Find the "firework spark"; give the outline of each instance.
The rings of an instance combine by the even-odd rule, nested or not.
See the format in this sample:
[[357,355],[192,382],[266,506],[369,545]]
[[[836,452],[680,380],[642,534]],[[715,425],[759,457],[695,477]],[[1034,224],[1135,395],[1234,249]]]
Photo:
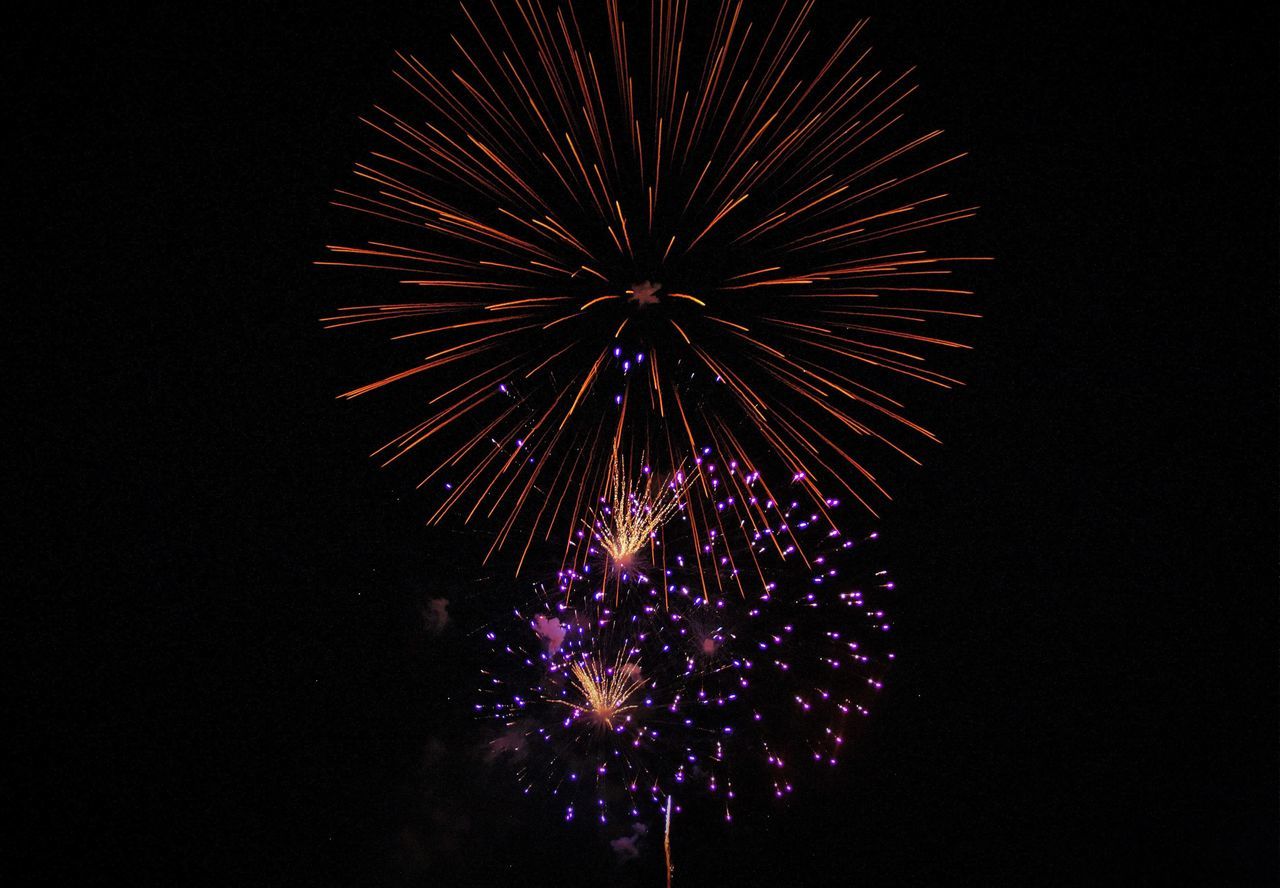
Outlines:
[[872,68],[859,20],[825,55],[807,58],[819,41],[808,29],[813,0],[781,9],[766,28],[752,25],[736,0],[721,0],[708,30],[688,28],[689,0],[654,0],[647,30],[626,21],[616,0],[603,3],[600,22],[583,21],[572,2],[550,11],[540,0],[516,0],[512,11],[463,12],[471,34],[454,38],[460,63],[445,75],[403,53],[396,74],[416,103],[405,113],[381,106],[365,119],[382,143],[334,200],[383,230],[363,244],[331,246],[325,265],[391,274],[413,295],[347,307],[324,321],[331,328],[394,324],[393,341],[413,352],[379,378],[344,394],[349,400],[417,382],[427,414],[375,452],[385,464],[431,450],[420,485],[440,496],[429,521],[496,519],[494,551],[515,537],[521,567],[535,540],[571,539],[609,482],[609,456],[622,449],[651,454],[655,469],[666,477],[690,454],[717,453],[731,498],[704,476],[687,490],[688,518],[705,540],[717,526],[717,498],[758,526],[765,514],[746,486],[761,471],[792,476],[821,512],[832,497],[857,499],[871,512],[887,494],[870,466],[882,454],[917,461],[906,439],[938,440],[908,415],[897,387],[953,388],[959,380],[924,365],[927,357],[969,347],[934,327],[972,319],[969,289],[951,282],[953,272],[978,257],[931,253],[925,238],[975,213],[935,180],[964,154],[938,150],[940,130],[910,128],[905,116],[911,71],[887,75]]

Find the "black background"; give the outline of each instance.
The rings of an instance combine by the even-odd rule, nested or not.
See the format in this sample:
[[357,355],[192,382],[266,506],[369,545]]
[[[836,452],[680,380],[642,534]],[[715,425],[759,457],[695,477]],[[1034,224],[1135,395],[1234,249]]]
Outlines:
[[[497,578],[475,568],[484,539],[421,527],[424,506],[363,458],[388,428],[333,397],[367,375],[366,354],[314,321],[349,298],[350,282],[309,264],[354,222],[326,204],[371,141],[355,117],[397,90],[389,71],[394,48],[439,56],[462,19],[454,6],[422,3],[323,11],[297,4],[53,18],[20,38],[11,111],[19,160],[8,173],[25,233],[7,245],[36,275],[9,294],[36,322],[18,329],[14,385],[34,406],[14,415],[18,563],[16,654],[15,871],[43,884],[134,878],[136,884],[661,884],[658,848],[621,867],[592,832],[567,829],[477,761],[459,695],[473,679],[474,653],[464,632],[491,605]],[[972,10],[899,2],[866,10],[881,63],[921,65],[912,117],[972,152],[955,185],[985,208],[966,236],[999,258],[979,279],[984,313],[964,391],[929,417],[946,442],[921,470],[897,472],[882,529],[886,559],[903,591],[897,617],[900,662],[861,749],[836,781],[728,831],[676,823],[676,885],[961,884],[1274,883],[1277,851],[1276,664],[1276,21],[1212,8],[1193,15],[1019,5]],[[435,594],[450,598],[454,624],[438,638],[424,632],[418,607]],[[824,23],[853,16],[827,2]]]

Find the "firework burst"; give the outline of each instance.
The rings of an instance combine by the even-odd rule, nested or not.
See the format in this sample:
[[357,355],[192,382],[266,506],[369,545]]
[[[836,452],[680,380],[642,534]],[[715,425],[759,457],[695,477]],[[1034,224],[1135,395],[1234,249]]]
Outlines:
[[[745,485],[761,471],[793,477],[820,512],[831,498],[855,498],[871,511],[887,495],[869,465],[883,452],[915,461],[909,442],[937,439],[908,416],[896,390],[907,384],[947,390],[958,380],[925,365],[926,356],[968,348],[936,328],[976,318],[951,273],[976,257],[932,254],[925,242],[939,227],[974,215],[935,181],[962,153],[938,151],[940,130],[910,128],[902,110],[914,89],[906,72],[885,75],[872,67],[859,21],[825,53],[812,56],[811,0],[782,8],[762,26],[749,22],[742,3],[723,0],[706,28],[690,25],[688,0],[653,0],[646,27],[629,22],[616,0],[605,0],[598,22],[582,18],[572,2],[550,10],[538,0],[518,0],[510,10],[477,14],[462,8],[470,33],[455,38],[458,66],[440,73],[411,54],[400,55],[396,73],[412,100],[406,112],[379,106],[365,120],[382,143],[334,200],[380,228],[366,243],[331,246],[327,265],[392,274],[409,292],[403,298],[345,308],[324,321],[331,328],[387,324],[408,354],[384,375],[345,394],[349,399],[416,382],[427,414],[376,452],[385,464],[431,450],[418,485],[440,496],[429,521],[496,519],[495,549],[515,537],[521,565],[535,540],[571,539],[610,483],[613,454],[646,455],[664,478],[691,456],[712,452],[736,470],[719,478],[738,489],[733,506],[759,525],[765,514]],[[705,474],[685,490],[688,517],[704,540],[714,528],[717,493]]]
[[611,665],[603,665],[599,660],[586,656],[570,662],[569,667],[573,685],[579,696],[577,700],[556,699],[552,701],[570,707],[575,716],[584,717],[599,728],[611,730],[624,714],[636,708],[633,698],[646,683],[638,662],[631,658],[631,651],[625,648],[619,652]]
[[[637,574],[618,603],[601,590],[570,606],[563,595],[576,579],[567,573],[530,608],[517,609],[514,622],[488,631],[493,653],[476,710],[497,723],[493,754],[510,759],[526,792],[548,793],[561,800],[567,820],[589,811],[603,824],[656,814],[670,796],[680,806],[694,801],[715,806],[730,820],[736,804],[790,796],[798,771],[838,765],[862,715],[866,715],[894,656],[887,648],[889,622],[882,607],[893,586],[864,554],[875,534],[853,541],[820,516],[795,505],[768,509],[772,523],[758,533],[755,556],[767,563],[762,581],[743,599],[736,594],[704,596],[691,576],[700,560],[673,553],[660,579]],[[744,551],[732,558],[727,537],[705,542],[726,588]],[[808,553],[793,545],[774,547],[772,537],[803,539]],[[683,545],[668,533],[672,550]]]
[[677,470],[673,478],[667,482],[655,481],[652,471],[646,465],[635,479],[629,478],[624,472],[619,459],[615,455],[606,492],[602,498],[600,514],[590,526],[616,572],[625,573],[635,569],[637,555],[645,548],[654,544],[658,530],[680,510],[684,493],[689,481],[682,470]]

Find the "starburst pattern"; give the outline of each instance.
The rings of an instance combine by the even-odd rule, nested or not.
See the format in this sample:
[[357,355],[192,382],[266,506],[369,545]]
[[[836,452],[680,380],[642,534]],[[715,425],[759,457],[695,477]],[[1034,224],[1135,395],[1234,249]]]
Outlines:
[[361,245],[333,245],[328,265],[393,274],[414,295],[371,305],[367,299],[326,319],[330,328],[390,323],[412,360],[345,394],[349,399],[416,382],[427,414],[376,452],[385,464],[430,451],[419,485],[441,496],[429,519],[498,520],[494,548],[519,538],[518,569],[537,540],[571,539],[607,486],[612,454],[646,455],[663,478],[692,456],[718,455],[720,488],[706,472],[686,490],[687,517],[704,540],[718,527],[717,504],[726,502],[758,527],[772,493],[750,490],[763,469],[795,478],[805,498],[824,513],[832,499],[853,498],[872,511],[887,494],[869,465],[881,453],[917,460],[906,439],[937,440],[907,414],[897,387],[952,388],[956,378],[925,366],[925,356],[968,348],[936,328],[972,319],[966,287],[949,282],[953,271],[976,257],[932,253],[925,242],[939,227],[974,215],[936,180],[962,153],[937,151],[939,130],[910,128],[903,111],[913,90],[908,71],[886,76],[873,68],[859,22],[819,56],[809,22],[813,1],[782,5],[762,26],[749,22],[741,1],[721,0],[707,29],[690,26],[688,0],[653,0],[646,29],[629,22],[617,0],[606,0],[600,22],[581,19],[573,2],[551,9],[538,0],[517,0],[508,11],[464,12],[471,34],[454,38],[460,62],[444,73],[405,53],[396,74],[413,100],[407,112],[380,106],[365,120],[382,142],[335,201],[385,230]]
[[608,666],[586,654],[568,664],[573,686],[580,696],[573,700],[554,699],[553,701],[570,707],[576,716],[582,716],[599,728],[612,729],[616,719],[637,707],[632,701],[634,696],[645,684],[639,663],[631,657],[631,650],[623,648]]
[[652,543],[658,530],[680,510],[684,492],[690,480],[679,469],[668,482],[656,482],[647,465],[633,480],[624,473],[619,459],[615,455],[599,517],[594,523],[595,531],[601,545],[616,570],[625,571],[635,567],[635,555]]

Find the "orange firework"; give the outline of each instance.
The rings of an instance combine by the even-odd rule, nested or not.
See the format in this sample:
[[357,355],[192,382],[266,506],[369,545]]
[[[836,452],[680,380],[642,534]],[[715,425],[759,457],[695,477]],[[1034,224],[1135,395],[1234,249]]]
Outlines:
[[792,478],[820,510],[849,495],[871,510],[886,494],[866,462],[879,449],[913,460],[907,438],[935,439],[890,393],[899,382],[951,389],[958,380],[923,365],[928,353],[968,348],[932,328],[977,316],[964,308],[970,291],[946,283],[957,265],[982,257],[932,255],[922,241],[936,227],[974,215],[932,181],[962,154],[937,152],[938,130],[909,130],[903,114],[910,72],[887,76],[870,67],[859,20],[827,53],[809,57],[811,0],[781,8],[763,28],[746,21],[741,1],[723,0],[705,27],[689,28],[689,0],[652,0],[645,29],[625,20],[616,0],[605,0],[599,21],[581,20],[572,2],[549,10],[538,0],[515,0],[510,10],[463,11],[471,36],[454,38],[459,64],[443,73],[404,53],[396,73],[415,103],[407,113],[380,107],[364,121],[380,135],[381,147],[355,168],[357,183],[334,200],[387,230],[359,246],[331,246],[327,265],[392,272],[412,297],[345,308],[324,321],[330,328],[386,323],[413,357],[390,373],[343,395],[358,398],[394,383],[419,384],[427,415],[376,451],[386,464],[420,453],[426,465],[419,486],[440,493],[429,521],[496,519],[495,550],[514,538],[521,565],[535,540],[558,537],[570,548],[612,482],[619,455],[637,465],[648,454],[661,478],[692,462],[698,476],[681,493],[694,537],[756,531],[775,493],[762,478]]

